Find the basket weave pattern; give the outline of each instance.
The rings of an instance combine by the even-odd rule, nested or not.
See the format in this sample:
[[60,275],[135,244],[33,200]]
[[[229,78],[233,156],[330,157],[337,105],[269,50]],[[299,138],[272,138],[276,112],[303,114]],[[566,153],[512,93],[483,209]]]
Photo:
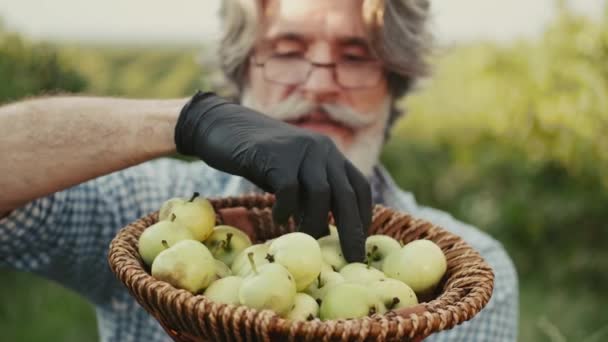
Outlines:
[[[319,320],[290,322],[268,310],[259,311],[245,307],[215,303],[200,295],[194,295],[187,291],[174,288],[169,284],[155,279],[150,275],[138,253],[138,240],[143,230],[157,221],[157,212],[150,214],[128,225],[119,232],[110,245],[108,258],[111,269],[140,304],[157,319],[169,335],[177,341],[417,341],[435,332],[448,329],[472,318],[486,305],[491,296],[494,283],[494,274],[482,257],[459,237],[429,222],[377,205],[374,210],[370,234],[386,234],[404,243],[419,239],[433,240],[443,250],[448,262],[447,271],[435,297],[414,307],[399,310],[382,315],[350,320],[323,321]],[[249,195],[245,196],[210,199],[218,214],[218,224],[223,223],[222,209],[242,207],[254,231],[248,232],[254,241],[264,241],[295,230],[293,220],[284,226],[275,225],[272,220],[271,209],[275,199],[272,195]]]

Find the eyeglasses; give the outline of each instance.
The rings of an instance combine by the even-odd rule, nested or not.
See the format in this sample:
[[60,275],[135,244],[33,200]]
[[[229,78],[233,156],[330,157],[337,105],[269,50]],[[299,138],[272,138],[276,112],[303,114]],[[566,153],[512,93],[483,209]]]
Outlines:
[[266,80],[285,85],[298,85],[303,83],[308,79],[314,68],[332,68],[334,80],[341,86],[348,89],[367,88],[377,86],[384,75],[384,70],[380,62],[375,60],[343,60],[336,63],[319,63],[313,62],[302,57],[279,55],[274,55],[261,62],[256,60],[255,56],[252,57],[252,61],[255,66],[263,68],[263,73]]

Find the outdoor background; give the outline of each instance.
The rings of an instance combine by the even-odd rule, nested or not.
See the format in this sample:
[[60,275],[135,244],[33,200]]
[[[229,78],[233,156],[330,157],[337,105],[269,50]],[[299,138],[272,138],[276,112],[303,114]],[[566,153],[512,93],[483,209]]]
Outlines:
[[[412,191],[421,203],[446,210],[462,220],[473,223],[501,241],[515,261],[520,280],[520,341],[570,341],[599,342],[608,340],[608,166],[608,11],[602,1],[571,2],[592,4],[585,10],[571,9],[562,1],[444,1],[435,1],[438,48],[434,56],[435,74],[414,94],[401,102],[408,114],[397,126],[382,158],[402,188]],[[6,19],[0,26],[0,104],[30,96],[65,91],[101,95],[166,98],[191,95],[197,88],[210,89],[213,66],[205,62],[214,51],[210,48],[215,32],[207,19],[215,17],[216,4],[197,14],[206,19],[192,24],[201,34],[186,28],[190,35],[180,35],[180,21],[156,21],[145,13],[121,4],[122,17],[99,11],[95,21],[82,16],[84,3],[65,0],[50,2],[15,1],[5,4],[0,0],[0,15]],[[0,273],[0,341],[96,341],[97,335],[94,311],[85,301],[57,285],[30,275],[2,269]],[[141,18],[142,26],[120,24],[126,10],[135,21]],[[175,7],[184,15],[191,10],[185,5],[190,1],[174,1]],[[494,17],[487,16],[482,10],[490,10]]]

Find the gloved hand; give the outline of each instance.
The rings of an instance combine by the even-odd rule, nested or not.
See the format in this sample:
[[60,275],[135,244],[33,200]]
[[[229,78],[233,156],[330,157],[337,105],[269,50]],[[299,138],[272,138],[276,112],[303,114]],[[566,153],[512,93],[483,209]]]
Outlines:
[[364,261],[366,232],[371,222],[372,209],[370,185],[364,175],[341,154],[330,138],[271,118],[253,110],[228,101],[213,94],[199,92],[184,106],[175,129],[175,140],[178,151],[183,154],[198,157],[210,166],[219,170],[246,178],[267,192],[275,194],[276,200],[273,210],[273,219],[278,223],[285,223],[291,215],[298,224],[298,230],[317,238],[329,233],[327,221],[329,210],[333,213],[340,236],[341,245],[345,258],[350,262]]

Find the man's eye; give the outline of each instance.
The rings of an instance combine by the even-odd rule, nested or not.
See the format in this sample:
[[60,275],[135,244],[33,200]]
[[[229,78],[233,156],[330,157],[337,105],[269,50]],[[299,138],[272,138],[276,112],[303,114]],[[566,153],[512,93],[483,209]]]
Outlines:
[[360,55],[348,54],[347,54],[342,56],[342,59],[347,62],[367,62],[371,60],[371,59],[365,56]]
[[299,58],[303,55],[299,52],[295,51],[290,51],[292,52],[278,52],[273,55],[273,57],[284,59],[288,59]]

